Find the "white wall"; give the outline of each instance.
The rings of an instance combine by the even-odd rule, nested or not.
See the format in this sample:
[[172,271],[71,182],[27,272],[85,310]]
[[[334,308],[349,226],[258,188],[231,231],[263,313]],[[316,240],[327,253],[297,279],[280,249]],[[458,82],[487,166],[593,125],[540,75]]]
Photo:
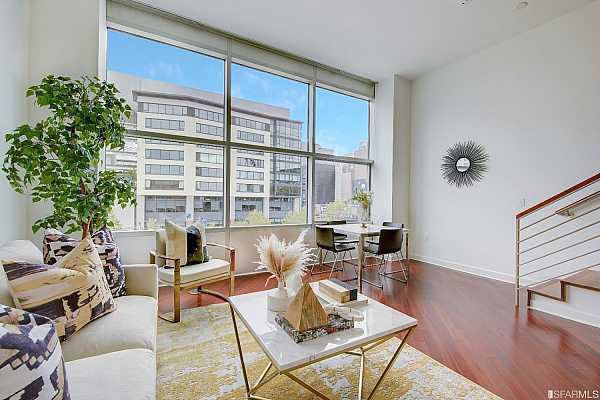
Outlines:
[[395,75],[389,78],[379,82],[376,87],[376,94],[374,104],[374,131],[371,137],[371,157],[375,162],[372,168],[372,189],[374,193],[374,200],[372,208],[372,217],[375,222],[391,221],[408,223],[409,213],[410,159],[411,82],[399,76]]
[[[515,213],[525,206],[530,206],[600,171],[600,2],[594,2],[573,12],[465,59],[425,75],[413,82],[412,115],[411,220],[413,254],[427,261],[470,271],[499,279],[512,280],[514,264]],[[447,184],[440,176],[441,159],[449,145],[471,139],[485,146],[490,156],[489,171],[481,182],[470,188],[458,189]]]
[[[7,145],[4,139],[4,135],[20,125],[27,122],[27,103],[25,99],[25,92],[28,85],[27,75],[28,69],[28,44],[29,40],[28,29],[28,15],[30,7],[29,1],[21,0],[3,0],[0,4],[0,53],[2,57],[0,68],[0,157],[3,161]],[[0,172],[0,231],[0,243],[10,240],[25,238],[30,228],[26,216],[28,199],[15,193],[9,185],[3,172]]]

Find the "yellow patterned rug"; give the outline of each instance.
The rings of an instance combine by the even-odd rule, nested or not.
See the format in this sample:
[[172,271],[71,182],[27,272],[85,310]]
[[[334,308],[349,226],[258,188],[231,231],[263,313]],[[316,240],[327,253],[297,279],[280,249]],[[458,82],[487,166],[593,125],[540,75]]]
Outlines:
[[[244,387],[228,305],[220,304],[184,310],[180,324],[172,324],[159,319],[158,326],[158,400],[197,400],[204,399],[219,400],[244,398]],[[380,400],[403,399],[500,399],[493,394],[413,348],[407,345],[382,383],[375,398]],[[298,376],[332,399],[356,399],[359,364],[359,358],[354,356],[339,356],[305,368],[296,372]],[[285,376],[274,379],[258,391],[257,395],[282,400],[306,400],[317,398]],[[365,394],[369,393],[380,373],[399,343],[396,338],[367,354],[365,384]],[[242,345],[251,383],[255,381],[266,366],[267,359],[251,336],[239,321]]]

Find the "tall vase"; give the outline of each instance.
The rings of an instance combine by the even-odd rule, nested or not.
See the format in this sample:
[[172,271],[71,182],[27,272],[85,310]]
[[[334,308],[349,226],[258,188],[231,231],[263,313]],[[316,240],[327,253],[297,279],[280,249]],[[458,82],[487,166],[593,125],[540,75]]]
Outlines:
[[286,311],[290,301],[287,288],[285,286],[283,281],[278,278],[278,284],[277,288],[271,290],[267,296],[267,305],[269,311],[277,312],[281,312]]
[[361,226],[366,229],[367,223],[369,223],[369,208],[367,208],[361,207],[361,216],[360,214]]

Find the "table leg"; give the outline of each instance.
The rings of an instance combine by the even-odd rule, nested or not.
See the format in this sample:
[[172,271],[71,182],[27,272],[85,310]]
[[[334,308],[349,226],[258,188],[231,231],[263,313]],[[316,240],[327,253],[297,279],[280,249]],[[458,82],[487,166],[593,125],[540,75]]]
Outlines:
[[363,284],[363,268],[364,246],[364,235],[359,235],[358,246],[358,292],[362,294]]

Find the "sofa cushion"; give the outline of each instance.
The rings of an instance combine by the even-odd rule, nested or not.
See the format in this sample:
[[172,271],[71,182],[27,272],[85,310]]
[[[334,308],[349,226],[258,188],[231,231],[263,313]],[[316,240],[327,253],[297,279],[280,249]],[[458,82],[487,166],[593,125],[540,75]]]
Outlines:
[[77,360],[66,363],[67,375],[69,379],[69,388],[72,399],[99,400],[156,400],[156,361],[154,352],[144,349],[130,349]]
[[51,320],[42,316],[6,306],[0,304],[0,399],[42,399],[69,400],[69,393],[67,379],[65,375],[65,365],[58,336]]
[[140,348],[155,351],[156,347],[157,313],[157,303],[154,298],[146,296],[135,296],[130,295],[115,298],[116,310],[100,319],[93,321],[63,343],[63,353],[66,361],[78,359],[121,350]]
[[[180,259],[180,266],[198,264],[207,261],[209,257],[207,251],[205,227],[201,222],[197,222],[187,227],[183,227],[165,219],[165,229],[167,238],[166,245],[166,256]],[[173,261],[167,261],[168,265],[173,266]]]
[[100,317],[114,310],[115,304],[103,270],[102,264],[97,251],[89,237],[81,241],[75,249],[53,266],[42,264],[31,264],[20,262],[5,262],[3,266],[8,279],[15,304],[20,308],[45,316],[53,320],[60,340],[65,340],[91,321]]
[[[102,261],[105,274],[112,293],[115,298],[126,294],[125,279],[125,275],[123,267],[121,263],[119,249],[113,238],[112,232],[105,226],[92,234],[91,238],[94,243]],[[43,249],[44,263],[53,265],[68,254],[79,244],[80,240],[66,235],[59,231],[54,229],[47,229],[44,236],[43,243]]]
[[[35,264],[41,264],[43,259],[41,251],[29,240],[16,240],[3,243],[0,247],[0,264],[2,260],[17,260]],[[6,276],[2,267],[0,265],[0,304],[4,304],[10,306],[14,306],[13,298],[11,294]]]
[[[200,264],[183,266],[181,269],[181,284],[185,284],[191,282],[212,277],[214,277],[228,273],[230,270],[230,266],[229,262],[219,259],[212,259],[208,261]],[[159,280],[163,282],[172,284],[174,281],[174,269],[169,267],[161,267],[159,270]]]

